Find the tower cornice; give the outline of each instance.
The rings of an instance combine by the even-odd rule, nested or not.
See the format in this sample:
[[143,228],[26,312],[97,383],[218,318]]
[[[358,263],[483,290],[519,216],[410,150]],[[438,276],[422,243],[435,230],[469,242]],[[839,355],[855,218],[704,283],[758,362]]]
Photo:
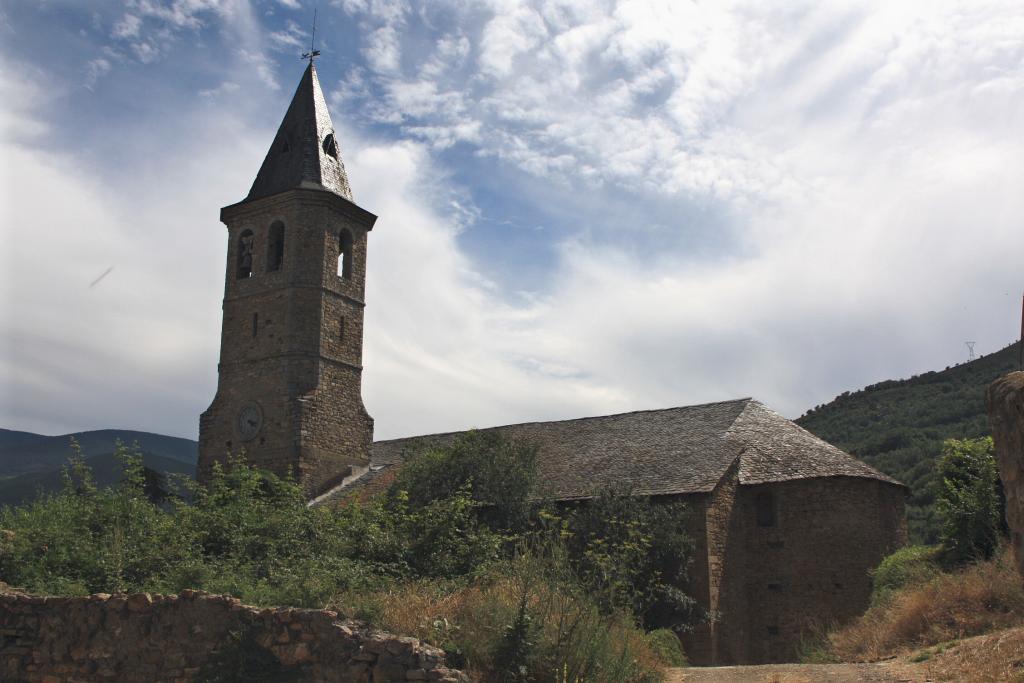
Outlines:
[[223,223],[252,216],[263,215],[280,208],[301,204],[306,207],[319,205],[333,210],[357,222],[367,230],[372,230],[377,219],[376,215],[364,209],[353,202],[337,194],[318,189],[296,188],[258,199],[247,199],[222,208],[220,212],[220,219]]

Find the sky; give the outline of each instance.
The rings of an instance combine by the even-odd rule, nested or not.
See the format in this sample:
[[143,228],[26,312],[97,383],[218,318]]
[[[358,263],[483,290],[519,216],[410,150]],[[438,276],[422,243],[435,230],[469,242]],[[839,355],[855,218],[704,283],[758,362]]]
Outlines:
[[302,73],[315,8],[319,73],[357,203],[379,216],[369,244],[363,395],[379,438],[667,407],[752,396],[792,418],[846,390],[964,362],[969,341],[988,354],[1018,339],[1024,276],[1024,5],[1018,0],[833,2],[460,0],[0,0],[0,321],[0,427],[52,434],[99,428],[135,429],[196,438],[199,417],[215,393],[227,238],[218,210],[245,197]]

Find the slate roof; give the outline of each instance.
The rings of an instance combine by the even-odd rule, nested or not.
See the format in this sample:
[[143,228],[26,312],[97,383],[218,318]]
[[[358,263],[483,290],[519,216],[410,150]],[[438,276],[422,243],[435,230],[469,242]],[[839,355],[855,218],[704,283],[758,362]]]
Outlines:
[[[521,439],[537,446],[541,495],[559,500],[585,499],[603,488],[624,486],[637,495],[660,495],[710,492],[739,456],[739,483],[750,485],[798,479],[839,476],[869,478],[900,486],[904,485],[820,439],[755,400],[746,398],[725,402],[560,421],[517,424],[480,430],[498,432],[509,438]],[[382,468],[375,476],[399,465],[407,456],[427,445],[442,445],[458,437],[462,432],[456,432],[374,442],[371,465]],[[342,497],[371,481],[358,480],[336,494]]]
[[314,66],[311,62],[304,73],[277,133],[246,199],[253,200],[297,188],[319,189],[331,192],[352,201],[353,197],[341,155],[340,148]]

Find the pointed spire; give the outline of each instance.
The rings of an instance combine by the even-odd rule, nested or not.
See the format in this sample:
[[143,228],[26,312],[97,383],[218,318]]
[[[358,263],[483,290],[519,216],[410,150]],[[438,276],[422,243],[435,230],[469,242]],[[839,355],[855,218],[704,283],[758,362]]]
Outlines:
[[249,201],[297,188],[308,188],[329,191],[352,201],[352,194],[334,130],[313,62],[310,60],[269,151],[247,197]]

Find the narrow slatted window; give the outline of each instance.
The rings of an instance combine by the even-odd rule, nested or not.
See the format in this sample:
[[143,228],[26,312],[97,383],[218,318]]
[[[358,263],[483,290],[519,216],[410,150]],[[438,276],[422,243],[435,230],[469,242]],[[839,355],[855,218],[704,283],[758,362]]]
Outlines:
[[267,266],[267,271],[272,272],[280,270],[283,264],[284,250],[284,225],[279,221],[275,221],[271,226],[268,235]]
[[352,274],[352,254],[353,242],[352,235],[346,230],[342,230],[339,235],[339,253],[337,265],[337,276],[346,279],[350,279]]
[[252,277],[253,271],[253,260],[254,236],[251,230],[247,229],[240,233],[236,248],[237,256],[236,279],[246,279]]
[[763,492],[757,494],[755,502],[756,506],[756,510],[757,524],[762,527],[770,527],[775,526],[776,521],[774,495],[770,492]]

